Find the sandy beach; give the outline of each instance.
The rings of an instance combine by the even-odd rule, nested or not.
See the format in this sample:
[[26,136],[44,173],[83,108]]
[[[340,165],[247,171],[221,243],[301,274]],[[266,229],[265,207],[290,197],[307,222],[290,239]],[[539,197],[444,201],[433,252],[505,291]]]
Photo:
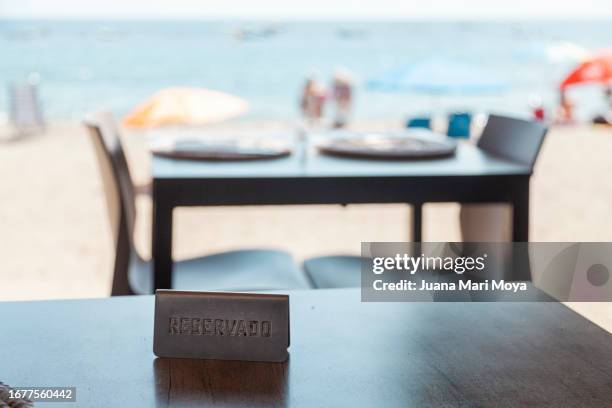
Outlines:
[[[102,297],[109,295],[113,258],[112,240],[107,218],[103,191],[90,141],[79,123],[52,123],[44,134],[11,141],[7,139],[9,129],[0,127],[0,197],[0,216],[2,268],[0,272],[0,300],[11,300]],[[230,208],[191,208],[176,210],[174,254],[177,259],[236,248],[251,247],[278,247],[290,251],[298,261],[313,255],[339,253],[357,254],[361,241],[400,241],[409,239],[409,207],[405,205],[350,205],[346,207],[332,206],[248,207]],[[611,169],[612,129],[586,127],[559,127],[552,129],[542,151],[532,183],[531,241],[612,241],[612,184],[607,182]],[[426,205],[424,213],[424,241],[451,241],[459,239],[458,204]],[[146,183],[149,177],[150,159],[143,135],[126,133],[123,138],[136,184]],[[150,218],[151,204],[147,196],[138,199],[137,245],[145,257],[150,253]],[[576,309],[612,332],[612,304],[583,304],[572,305]],[[266,122],[239,122],[223,125],[223,129],[255,129],[291,131],[294,124]],[[382,122],[378,123],[356,123],[354,127],[374,129],[397,128],[397,123]]]

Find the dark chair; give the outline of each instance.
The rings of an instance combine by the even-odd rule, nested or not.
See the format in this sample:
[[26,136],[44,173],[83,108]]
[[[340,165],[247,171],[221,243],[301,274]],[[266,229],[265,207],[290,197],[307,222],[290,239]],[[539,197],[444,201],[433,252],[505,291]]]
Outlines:
[[[524,120],[496,115],[490,115],[477,145],[481,149],[492,155],[500,157],[529,166],[533,170],[539,152],[548,129],[542,122]],[[507,204],[462,204],[460,214],[460,223],[462,240],[466,242],[508,242],[512,240],[512,207]]]
[[[541,122],[533,122],[495,115],[491,114],[477,146],[490,154],[533,167],[547,131],[546,127]],[[483,242],[502,241],[508,228],[502,228],[505,224],[512,225],[505,220],[511,215],[504,204],[500,204],[500,213],[496,213],[498,204],[474,205],[462,205],[460,218],[463,241],[479,241]],[[309,259],[304,262],[303,266],[314,287],[321,288],[356,287],[360,286],[360,258],[356,256],[324,256]],[[488,226],[495,226],[495,231],[488,232]],[[490,222],[485,221],[488,216]]]
[[[111,295],[148,294],[152,293],[152,272],[151,263],[145,260],[138,254],[133,241],[133,235],[136,216],[135,193],[128,166],[119,137],[118,130],[110,114],[100,113],[89,116],[85,122],[94,145],[104,185],[107,205],[116,250]],[[173,277],[173,288],[188,290],[227,291],[276,290],[309,288],[307,279],[288,253],[275,250],[241,250],[222,253],[176,262]]]
[[447,130],[447,136],[455,138],[469,138],[470,134],[471,122],[472,118],[469,113],[453,113],[449,115],[448,127]]
[[409,128],[422,128],[431,129],[431,118],[427,117],[417,117],[409,119],[406,123],[406,127]]
[[487,123],[477,144],[479,148],[495,156],[501,157],[516,162],[527,165],[533,169],[539,152],[548,129],[542,122],[531,121],[491,114],[488,119]]

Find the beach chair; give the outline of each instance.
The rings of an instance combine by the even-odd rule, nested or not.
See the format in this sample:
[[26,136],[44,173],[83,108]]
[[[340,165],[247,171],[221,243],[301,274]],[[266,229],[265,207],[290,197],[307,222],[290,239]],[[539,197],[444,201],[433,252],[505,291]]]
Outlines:
[[422,128],[431,129],[431,118],[429,117],[416,117],[414,118],[410,118],[406,123],[406,127],[409,128]]
[[[528,121],[495,115],[491,115],[478,143],[478,147],[490,154],[533,167],[548,128],[541,123]],[[503,242],[512,240],[512,209],[509,205],[501,204],[469,204],[461,206],[460,215],[460,223],[462,240],[466,242]],[[308,259],[303,263],[303,267],[312,284],[316,288],[360,287],[361,261],[359,256],[323,256]],[[420,242],[420,235],[413,241]],[[416,208],[420,218],[420,206]]]
[[472,116],[468,113],[453,113],[449,115],[448,127],[447,130],[447,136],[455,138],[470,138],[470,131]]
[[43,131],[45,126],[41,107],[39,102],[38,93],[38,89],[36,83],[29,82],[22,84],[13,83],[9,87],[10,115],[10,121],[18,136]]
[[[85,121],[88,132],[93,144],[101,174],[106,197],[108,214],[115,245],[115,256],[111,295],[153,294],[152,264],[140,256],[134,244],[133,237],[136,216],[135,193],[126,159],[115,123],[110,115],[105,113],[91,114]],[[293,261],[291,255],[283,251],[251,249],[227,252],[176,262],[173,275],[173,288],[186,290],[225,291],[283,290],[309,288],[308,282],[302,271]]]

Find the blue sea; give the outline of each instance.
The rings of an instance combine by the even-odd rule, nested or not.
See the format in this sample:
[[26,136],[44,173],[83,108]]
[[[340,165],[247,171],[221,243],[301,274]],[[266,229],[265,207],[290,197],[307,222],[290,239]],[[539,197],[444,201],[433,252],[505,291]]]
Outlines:
[[[327,82],[340,66],[351,72],[355,80],[355,117],[367,119],[401,119],[407,115],[431,112],[440,113],[452,110],[491,111],[528,114],[531,100],[541,99],[547,108],[553,109],[558,98],[557,85],[576,63],[578,50],[595,50],[612,47],[612,24],[606,21],[590,22],[529,21],[524,22],[317,22],[160,21],[114,21],[0,20],[0,87],[24,80],[33,74],[40,80],[40,90],[46,117],[61,119],[79,119],[86,110],[108,109],[123,115],[139,102],[160,88],[176,85],[206,87],[233,93],[250,101],[252,107],[245,119],[292,119],[297,117],[299,93],[306,77],[315,76]],[[434,58],[472,64],[492,74],[508,85],[503,91],[484,95],[431,94],[406,91],[386,92],[368,87],[368,81],[398,67],[426,61]],[[580,115],[587,117],[605,108],[600,90],[595,87],[580,87],[571,93]],[[0,97],[0,112],[8,109],[8,93],[3,91],[5,97]]]

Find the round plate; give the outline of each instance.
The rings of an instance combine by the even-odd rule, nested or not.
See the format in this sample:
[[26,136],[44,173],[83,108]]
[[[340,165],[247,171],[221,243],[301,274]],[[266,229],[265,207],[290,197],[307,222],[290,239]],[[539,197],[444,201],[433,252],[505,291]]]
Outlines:
[[287,156],[291,154],[291,149],[287,144],[271,140],[254,140],[246,138],[210,140],[203,139],[183,140],[177,140],[172,143],[159,145],[152,148],[151,151],[156,156],[179,159],[196,160],[225,161],[258,160],[272,159]]
[[403,132],[387,133],[369,133],[343,132],[331,136],[317,147],[323,153],[332,155],[350,157],[401,160],[410,160],[440,158],[454,155],[456,148],[456,142],[448,137],[425,130],[408,130]]

